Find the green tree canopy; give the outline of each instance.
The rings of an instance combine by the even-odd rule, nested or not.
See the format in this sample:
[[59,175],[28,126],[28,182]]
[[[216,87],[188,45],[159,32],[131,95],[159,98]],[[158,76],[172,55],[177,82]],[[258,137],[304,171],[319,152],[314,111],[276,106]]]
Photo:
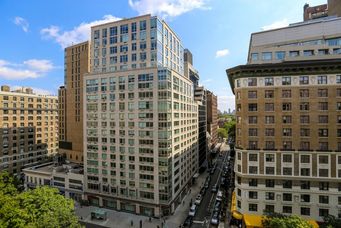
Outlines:
[[313,228],[313,226],[307,221],[298,216],[294,215],[292,216],[288,216],[277,214],[276,215],[272,215],[264,217],[262,221],[264,228]]
[[[32,227],[40,228],[47,227],[55,228],[64,227],[81,227],[78,221],[78,219],[74,212],[74,205],[72,200],[68,199],[61,195],[59,193],[58,189],[45,186],[36,188],[36,189],[27,191],[20,193],[16,191],[11,178],[7,173],[2,173],[0,176],[0,228],[11,227],[11,228]],[[1,187],[5,185],[5,189]]]
[[218,135],[218,137],[223,138],[227,138],[228,136],[227,130],[224,128],[219,128],[217,133]]

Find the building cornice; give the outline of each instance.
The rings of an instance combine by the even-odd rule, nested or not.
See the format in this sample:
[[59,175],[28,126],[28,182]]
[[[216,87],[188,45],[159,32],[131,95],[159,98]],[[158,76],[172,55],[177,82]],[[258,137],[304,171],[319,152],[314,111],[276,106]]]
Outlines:
[[234,80],[239,78],[250,77],[275,76],[283,76],[306,75],[331,74],[341,73],[341,59],[329,59],[327,60],[315,60],[295,61],[291,61],[279,63],[265,64],[254,64],[240,65],[226,70],[227,76],[232,90],[234,93]]

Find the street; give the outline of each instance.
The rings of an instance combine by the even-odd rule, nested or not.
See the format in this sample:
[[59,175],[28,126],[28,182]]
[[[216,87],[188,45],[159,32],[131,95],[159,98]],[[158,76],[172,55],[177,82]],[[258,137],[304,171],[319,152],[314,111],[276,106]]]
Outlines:
[[216,168],[214,174],[211,174],[211,180],[205,194],[202,199],[197,212],[193,220],[193,223],[191,227],[197,228],[208,227],[214,227],[214,226],[210,224],[217,193],[215,192],[216,193],[211,192],[212,188],[216,183],[219,188],[220,186],[220,180],[223,170],[224,165],[226,165],[229,152],[228,146],[224,143],[223,143],[221,148],[221,152],[223,155],[221,158],[218,153],[216,159]]

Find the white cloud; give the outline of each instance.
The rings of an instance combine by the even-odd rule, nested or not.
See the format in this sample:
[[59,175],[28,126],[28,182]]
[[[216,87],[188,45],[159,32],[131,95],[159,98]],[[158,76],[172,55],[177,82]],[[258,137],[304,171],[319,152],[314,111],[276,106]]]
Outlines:
[[234,108],[235,110],[235,96],[231,95],[232,96],[219,96],[219,94],[217,98],[218,100],[218,109],[222,111],[227,111],[229,107],[230,109],[231,107],[231,112]]
[[1,60],[0,58],[0,78],[6,79],[9,80],[18,80],[30,78],[37,78],[42,76],[48,72],[55,68],[53,64],[50,60],[46,60],[42,59],[43,60],[33,59],[27,60],[20,64],[8,62],[9,61]]
[[216,51],[216,58],[218,58],[226,56],[230,53],[228,49],[224,49]]
[[15,85],[14,86],[10,86],[11,90],[23,89],[27,88],[31,88],[33,91],[33,93],[43,95],[51,95],[54,93],[48,90],[34,87],[26,87]]
[[161,16],[162,18],[171,17],[175,17],[195,9],[210,9],[206,5],[208,0],[129,0],[129,5],[141,15],[145,14],[149,14]]
[[276,29],[279,28],[286,27],[290,24],[289,23],[287,19],[283,19],[283,20],[273,22],[272,24],[264,26],[262,28],[263,31],[268,30]]
[[29,24],[27,20],[21,17],[17,17],[19,16],[15,17],[13,22],[18,26],[20,26],[23,30],[24,32],[28,32],[29,26]]
[[79,43],[84,41],[89,40],[90,37],[91,27],[97,25],[115,21],[120,20],[120,18],[110,15],[106,15],[102,18],[104,19],[93,21],[88,23],[84,22],[70,30],[66,31],[62,31],[60,27],[52,25],[50,27],[42,29],[41,32],[44,38],[51,39],[53,39],[63,48],[67,47],[73,44]]

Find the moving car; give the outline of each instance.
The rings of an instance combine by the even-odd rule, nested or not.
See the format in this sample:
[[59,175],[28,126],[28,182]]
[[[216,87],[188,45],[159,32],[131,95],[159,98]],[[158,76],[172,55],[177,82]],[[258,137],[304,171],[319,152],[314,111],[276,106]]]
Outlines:
[[193,217],[191,216],[187,216],[187,217],[184,222],[183,225],[185,227],[190,227],[192,225],[193,221]]
[[202,198],[201,194],[200,194],[196,197],[195,202],[195,204],[198,205],[200,205]]
[[214,212],[212,217],[211,220],[211,224],[216,225],[220,224],[219,223],[219,213],[218,212]]
[[217,193],[218,187],[217,189],[217,184],[213,185],[213,186],[211,190],[211,192],[215,193],[216,191]]
[[219,201],[217,201],[214,206],[213,212],[220,212],[221,206],[221,202]]
[[197,206],[194,204],[193,204],[190,209],[189,212],[189,216],[190,216],[194,217],[196,213],[197,209]]

